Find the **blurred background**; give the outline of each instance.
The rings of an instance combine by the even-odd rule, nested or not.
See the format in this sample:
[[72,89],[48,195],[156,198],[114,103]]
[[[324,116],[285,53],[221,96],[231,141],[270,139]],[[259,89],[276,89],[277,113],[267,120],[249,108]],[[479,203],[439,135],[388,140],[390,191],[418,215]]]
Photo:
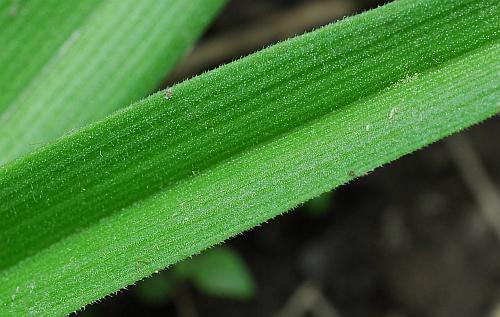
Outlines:
[[[491,120],[377,170],[369,175],[311,201],[292,211],[189,260],[185,261],[100,302],[72,316],[277,316],[357,317],[362,316],[405,317],[416,316],[473,316],[500,317],[500,145],[500,117]],[[198,44],[164,83],[165,87],[258,50],[276,42],[336,20],[381,5],[385,1],[367,0],[287,0],[232,0]]]

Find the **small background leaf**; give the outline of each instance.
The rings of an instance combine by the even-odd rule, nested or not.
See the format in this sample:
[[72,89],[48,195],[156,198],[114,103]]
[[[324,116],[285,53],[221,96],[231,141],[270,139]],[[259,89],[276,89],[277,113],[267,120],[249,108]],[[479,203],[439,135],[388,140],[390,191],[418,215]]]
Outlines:
[[172,296],[175,289],[175,282],[170,274],[158,274],[146,279],[138,284],[136,291],[138,295],[144,300],[150,303],[157,304],[164,303],[166,299],[170,298]]
[[323,216],[327,213],[328,213],[331,208],[334,195],[334,194],[333,190],[332,192],[328,192],[324,193],[318,197],[314,198],[306,203],[304,204],[305,209],[310,215],[319,217]]
[[176,275],[190,279],[200,291],[209,295],[230,298],[247,299],[253,296],[255,292],[255,284],[252,276],[242,258],[234,250],[224,247],[220,247],[208,250],[188,261],[179,263],[175,268]]

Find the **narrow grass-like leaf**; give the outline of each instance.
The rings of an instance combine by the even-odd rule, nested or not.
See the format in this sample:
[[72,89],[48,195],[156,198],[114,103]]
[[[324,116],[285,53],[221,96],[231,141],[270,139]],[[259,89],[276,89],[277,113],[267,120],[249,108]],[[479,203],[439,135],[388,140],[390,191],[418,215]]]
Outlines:
[[0,169],[0,308],[3,315],[53,315],[64,314],[118,290],[154,272],[263,222],[307,200],[443,137],[494,115],[500,111],[499,4],[492,0],[402,0],[277,45],[180,84],[168,91],[155,94],[118,113]]
[[0,1],[0,85],[1,89],[0,98],[0,113],[16,98],[42,68],[48,63],[50,59],[57,55],[57,51],[64,47],[63,43],[69,38],[71,34],[92,12],[103,0],[73,1],[45,0],[13,0],[13,1]]
[[[103,117],[121,106],[128,105],[151,92],[191,45],[226,0],[103,0],[93,6],[94,0],[83,5],[70,1],[63,1],[58,12],[59,2],[55,3],[56,13],[44,14],[55,4],[45,1],[37,1],[20,5],[18,17],[20,21],[5,22],[9,27],[0,33],[0,41],[7,43],[1,46],[6,53],[0,53],[0,63],[9,65],[0,76],[2,92],[0,99],[0,129],[0,164],[15,158],[48,142],[68,131]],[[16,38],[18,28],[27,41]],[[48,49],[39,54],[35,51],[38,46]],[[35,27],[40,27],[41,31],[31,32]],[[23,15],[25,7],[29,10]],[[64,35],[66,41],[60,42]],[[69,11],[73,8],[76,15]],[[33,61],[29,54],[34,55]]]

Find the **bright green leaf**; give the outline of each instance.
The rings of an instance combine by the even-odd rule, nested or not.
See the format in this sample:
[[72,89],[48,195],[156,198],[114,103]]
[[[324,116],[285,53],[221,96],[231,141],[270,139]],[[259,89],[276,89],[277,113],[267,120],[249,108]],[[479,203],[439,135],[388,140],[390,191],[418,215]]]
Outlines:
[[98,299],[176,262],[265,221],[377,167],[500,112],[500,33],[499,2],[490,0],[402,0],[285,42],[177,85],[169,91],[155,94],[118,113],[0,169],[0,307],[2,315],[61,315]]

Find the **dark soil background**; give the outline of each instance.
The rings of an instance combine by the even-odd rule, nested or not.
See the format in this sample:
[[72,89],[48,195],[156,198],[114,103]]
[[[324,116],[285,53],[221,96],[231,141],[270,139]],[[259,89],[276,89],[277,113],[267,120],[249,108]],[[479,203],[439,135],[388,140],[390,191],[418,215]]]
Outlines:
[[[396,317],[427,316],[460,317],[477,316],[500,317],[500,182],[500,120],[498,116],[486,122],[397,161],[328,194],[328,203],[321,214],[311,213],[307,204],[229,241],[228,245],[239,252],[247,263],[256,281],[258,290],[253,300],[239,301],[205,296],[187,284],[176,299],[155,305],[144,303],[136,294],[133,287],[86,309],[77,316],[296,316],[345,317],[372,316]],[[383,3],[375,0],[292,1],[236,0],[230,3],[199,44],[165,83],[169,85],[253,52],[278,41],[325,24],[336,19],[372,8]]]

